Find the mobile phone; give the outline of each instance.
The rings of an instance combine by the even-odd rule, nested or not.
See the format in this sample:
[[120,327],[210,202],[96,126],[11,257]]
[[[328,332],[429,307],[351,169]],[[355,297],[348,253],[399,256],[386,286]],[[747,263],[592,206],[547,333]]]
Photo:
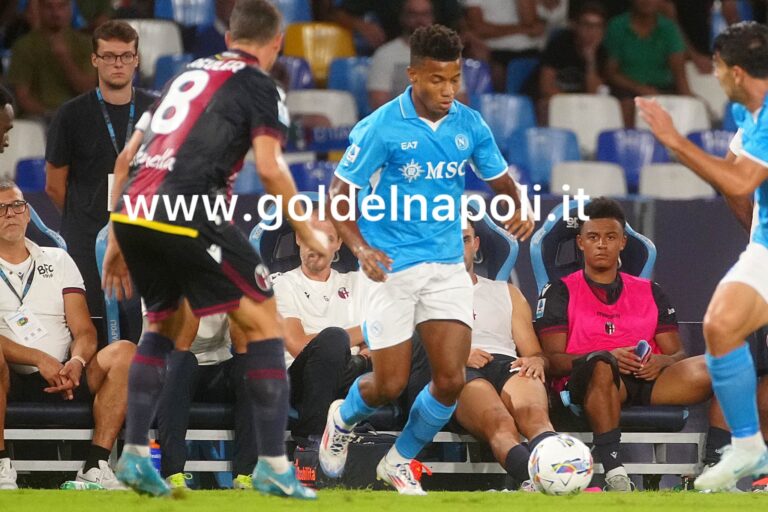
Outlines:
[[640,340],[637,344],[634,350],[635,355],[637,355],[641,360],[641,364],[645,364],[649,358],[651,354],[652,349],[649,343],[645,340]]

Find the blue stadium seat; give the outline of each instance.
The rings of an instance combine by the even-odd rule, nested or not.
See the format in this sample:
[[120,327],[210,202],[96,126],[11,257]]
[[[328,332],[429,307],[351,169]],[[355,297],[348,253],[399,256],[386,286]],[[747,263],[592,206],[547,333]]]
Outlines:
[[17,161],[15,175],[15,182],[22,192],[41,192],[45,190],[46,177],[45,168],[46,163],[44,159],[26,159]]
[[[121,339],[119,318],[120,318],[118,302],[116,298],[108,296],[105,292],[105,310],[107,330],[107,342],[110,343]],[[107,246],[109,231],[109,223],[103,228],[102,228],[97,236],[95,248],[95,254],[99,276],[103,279],[103,261]]]
[[699,147],[708,153],[719,157],[723,157],[728,153],[731,140],[736,133],[724,130],[706,130],[688,134],[687,138]]
[[491,130],[497,143],[503,154],[508,154],[510,137],[515,131],[522,130],[536,126],[536,121],[533,104],[529,97],[503,94],[483,94],[478,99],[478,109]]
[[[480,245],[474,260],[474,269],[477,274],[490,279],[504,281],[508,281],[515,265],[519,250],[519,243],[508,232],[494,222],[489,215],[485,214],[482,219],[474,222],[475,233],[480,239]],[[471,201],[468,206],[473,216],[477,214],[479,210],[477,202]]]
[[523,58],[517,58],[510,61],[507,67],[506,90],[507,94],[520,94],[525,85],[538,68],[540,63],[540,59],[536,57],[527,57]]
[[153,89],[159,91],[163,90],[167,82],[182,71],[193,59],[193,55],[188,53],[173,55],[164,55],[158,58],[156,62],[153,83]]
[[[539,228],[531,239],[530,254],[538,291],[541,292],[546,284],[566,276],[583,268],[583,255],[576,243],[579,226],[576,216],[578,203],[572,200],[569,205],[569,211],[573,221],[563,221],[563,205],[561,204],[554,208],[547,217],[547,221]],[[626,223],[625,230],[628,238],[626,246],[620,255],[621,271],[635,276],[650,279],[656,259],[656,248],[652,241],[635,231]]]
[[733,102],[727,102],[723,116],[722,129],[726,131],[736,132],[738,129],[738,127],[733,116],[732,110]]
[[308,62],[304,59],[299,57],[282,56],[278,58],[278,63],[284,67],[288,76],[288,86],[289,90],[311,89],[315,89],[315,82]]
[[290,169],[298,190],[311,191],[317,191],[320,185],[324,185],[327,189],[332,179],[337,163],[325,161],[316,161],[290,165]]
[[155,0],[154,5],[154,10],[155,18],[172,20],[186,27],[203,27],[213,25],[216,18],[215,11],[215,4],[214,0]]
[[266,193],[259,177],[255,165],[252,161],[246,161],[237,176],[232,189],[234,194],[239,195],[255,194],[260,195]]
[[348,91],[354,96],[357,106],[359,118],[366,117],[371,111],[366,84],[371,60],[369,57],[348,57],[332,60],[330,67],[327,88]]
[[578,141],[575,133],[569,130],[556,128],[528,128],[528,129],[515,132],[510,138],[508,157],[508,162],[520,169],[524,183],[533,184],[540,184],[544,189],[548,188],[552,168],[558,163],[564,161],[577,161],[581,159]]
[[644,130],[619,129],[600,132],[598,138],[597,161],[616,163],[624,169],[628,188],[630,192],[637,192],[640,172],[644,166],[653,163],[665,163],[670,161],[667,151],[655,138],[650,131]]
[[476,104],[479,95],[492,93],[492,86],[490,70],[489,66],[487,62],[473,59],[464,59],[462,63],[462,78],[464,87],[467,94],[470,99],[471,104]]
[[28,231],[27,236],[40,245],[45,246],[50,246],[50,241],[56,247],[67,250],[67,244],[61,235],[46,225],[31,204],[28,203],[28,209],[30,213],[30,218],[32,223],[40,234],[47,238],[45,241],[41,240],[32,233]]
[[284,25],[301,22],[309,22],[313,21],[312,10],[310,0],[271,0],[280,11],[283,17],[283,21]]

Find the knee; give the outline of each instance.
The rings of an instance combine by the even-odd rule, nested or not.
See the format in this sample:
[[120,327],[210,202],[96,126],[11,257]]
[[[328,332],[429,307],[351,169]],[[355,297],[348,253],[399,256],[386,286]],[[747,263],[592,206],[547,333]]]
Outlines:
[[458,398],[465,384],[465,377],[464,372],[457,372],[450,374],[440,374],[433,375],[432,382],[436,393],[444,397],[452,397],[454,400]]
[[343,361],[349,354],[349,335],[344,329],[336,327],[331,327],[323,330],[315,337],[312,343],[314,344],[314,350],[320,359],[332,362],[337,361]]
[[596,361],[594,364],[590,380],[590,384],[594,386],[599,386],[612,385],[614,381],[613,369],[609,363],[604,361]]
[[687,365],[686,372],[690,380],[694,383],[711,387],[712,383],[708,368],[707,368],[704,356],[697,356],[690,359],[690,363]]
[[722,341],[734,336],[737,333],[740,326],[734,319],[732,315],[727,312],[709,309],[706,313],[703,320],[703,332],[707,343]]
[[104,349],[103,349],[108,357],[108,363],[110,368],[118,368],[125,369],[126,373],[130,365],[136,352],[136,345],[129,341],[121,340],[110,344]]

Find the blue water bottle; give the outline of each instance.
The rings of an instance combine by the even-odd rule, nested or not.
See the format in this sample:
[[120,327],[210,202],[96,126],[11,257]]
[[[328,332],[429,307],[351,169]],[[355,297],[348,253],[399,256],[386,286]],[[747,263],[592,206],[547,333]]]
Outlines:
[[161,470],[161,448],[157,440],[150,440],[150,457],[153,465],[158,472],[162,471]]

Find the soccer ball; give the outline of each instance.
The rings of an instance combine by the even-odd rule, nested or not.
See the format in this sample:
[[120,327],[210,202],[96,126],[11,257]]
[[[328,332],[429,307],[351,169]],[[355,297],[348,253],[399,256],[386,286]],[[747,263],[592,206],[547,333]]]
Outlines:
[[547,438],[537,445],[530,456],[528,466],[529,475],[534,488],[548,495],[566,495],[580,492],[588,486],[592,478],[593,472],[593,461],[591,453],[588,447],[578,439],[564,434],[558,434]]

